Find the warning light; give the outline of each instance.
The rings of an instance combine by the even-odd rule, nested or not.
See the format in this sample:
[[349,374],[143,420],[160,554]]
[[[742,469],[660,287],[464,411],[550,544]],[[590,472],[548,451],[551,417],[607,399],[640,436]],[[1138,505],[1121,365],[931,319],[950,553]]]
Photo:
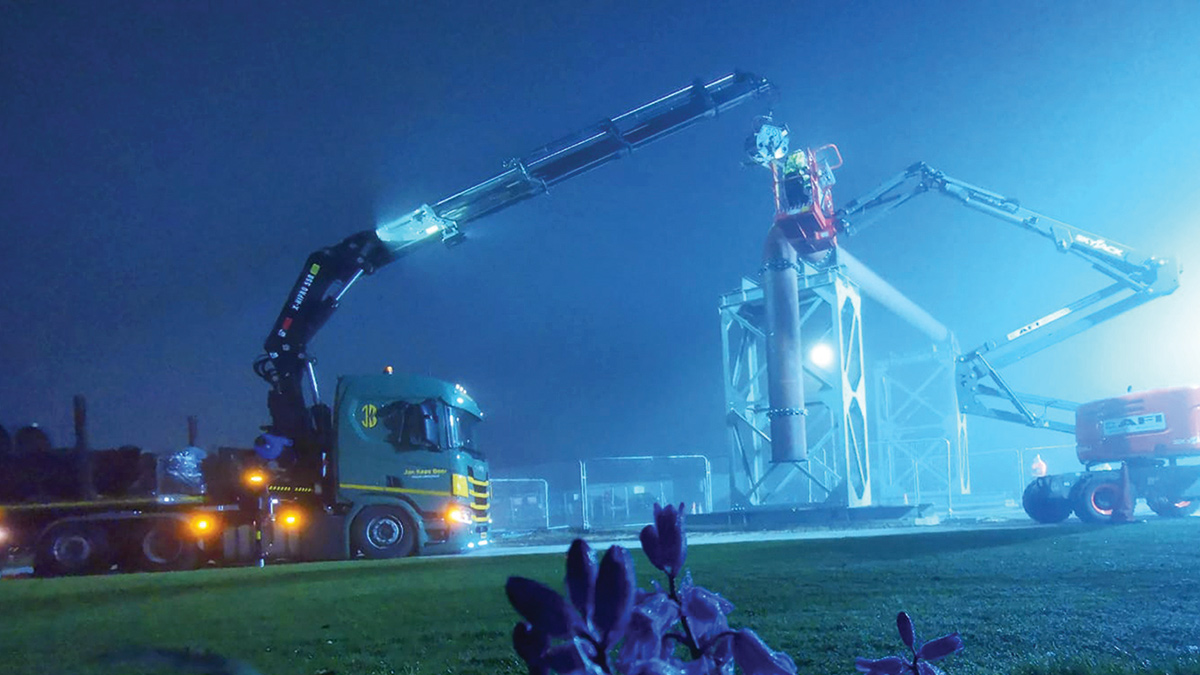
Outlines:
[[283,529],[294,530],[301,527],[303,520],[301,512],[297,509],[291,508],[282,510],[276,515],[275,520]]
[[261,470],[253,469],[244,474],[243,479],[246,485],[252,488],[261,488],[266,486],[267,482],[267,474]]
[[189,520],[189,524],[192,531],[196,536],[203,537],[218,532],[217,520],[208,514],[198,514],[193,516]]
[[389,365],[384,368],[384,374],[391,375],[395,372],[394,371],[393,367]]

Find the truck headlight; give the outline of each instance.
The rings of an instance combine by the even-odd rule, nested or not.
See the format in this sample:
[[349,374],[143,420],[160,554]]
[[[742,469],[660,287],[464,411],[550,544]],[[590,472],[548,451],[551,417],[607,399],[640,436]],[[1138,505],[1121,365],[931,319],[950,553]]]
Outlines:
[[447,510],[446,517],[447,521],[453,523],[469,524],[473,522],[472,515],[467,507],[459,506],[452,506]]

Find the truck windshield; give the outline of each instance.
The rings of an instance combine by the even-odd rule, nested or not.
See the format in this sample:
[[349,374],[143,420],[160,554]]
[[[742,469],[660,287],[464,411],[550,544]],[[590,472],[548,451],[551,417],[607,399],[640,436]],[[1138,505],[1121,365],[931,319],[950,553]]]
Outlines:
[[449,406],[447,416],[450,447],[463,449],[478,455],[475,438],[475,429],[479,419],[466,411]]

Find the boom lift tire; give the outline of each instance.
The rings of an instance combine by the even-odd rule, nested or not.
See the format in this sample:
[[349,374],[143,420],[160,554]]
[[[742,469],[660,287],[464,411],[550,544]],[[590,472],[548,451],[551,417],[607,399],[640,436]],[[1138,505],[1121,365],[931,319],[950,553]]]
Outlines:
[[416,521],[404,507],[388,505],[374,505],[364,508],[355,518],[351,527],[351,541],[354,548],[370,559],[382,559],[406,557],[414,554],[417,547],[418,530]]
[[1098,472],[1084,475],[1076,485],[1072,493],[1072,501],[1075,513],[1082,521],[1089,523],[1109,522],[1115,509],[1119,507],[1121,499],[1121,485],[1117,472]]
[[61,576],[91,574],[105,571],[112,564],[111,551],[106,530],[99,523],[79,522],[64,522],[51,526],[41,537],[35,547],[34,572],[36,576]]
[[134,568],[150,572],[192,570],[197,566],[199,554],[197,544],[182,531],[185,525],[174,518],[154,518],[145,523],[137,532],[127,555],[127,560]]
[[1039,523],[1050,524],[1060,523],[1070,517],[1072,510],[1071,501],[1055,494],[1041,481],[1035,480],[1028,485],[1023,494],[1022,504],[1025,511],[1032,519]]
[[1193,500],[1174,499],[1169,497],[1161,496],[1147,497],[1147,504],[1154,513],[1161,517],[1168,518],[1177,518],[1191,515],[1200,509],[1200,502]]

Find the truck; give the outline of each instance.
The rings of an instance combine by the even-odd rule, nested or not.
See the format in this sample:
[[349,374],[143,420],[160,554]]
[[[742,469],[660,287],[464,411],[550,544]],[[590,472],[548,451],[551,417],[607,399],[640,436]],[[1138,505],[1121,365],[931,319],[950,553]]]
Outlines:
[[267,556],[299,560],[400,557],[428,552],[457,552],[489,544],[491,486],[487,461],[474,436],[484,414],[460,384],[392,372],[339,377],[331,403],[323,400],[309,344],[355,283],[420,247],[439,240],[449,246],[462,242],[464,225],[548,191],[553,186],[755,98],[772,96],[775,88],[766,80],[743,71],[705,82],[700,80],[617,116],[608,118],[506,163],[502,172],[479,184],[316,251],[307,258],[265,340],[254,369],[269,385],[267,407],[270,419],[251,448],[221,448],[209,453],[194,447],[164,457],[130,446],[106,450],[88,447],[83,399],[76,400],[76,444],[58,450],[37,426],[25,426],[11,436],[0,427],[0,559],[12,550],[31,553],[35,575],[91,574],[108,570],[180,570],[205,562],[264,562]]
[[836,264],[837,234],[854,235],[918,195],[930,192],[950,197],[960,204],[1037,235],[1063,253],[1082,259],[1107,279],[1105,286],[965,352],[956,351],[955,384],[960,412],[1074,435],[1082,472],[1037,476],[1024,489],[1022,503],[1027,515],[1041,523],[1061,523],[1073,513],[1086,522],[1129,519],[1135,502],[1142,498],[1153,511],[1164,518],[1190,515],[1200,509],[1200,418],[1200,387],[1182,386],[1115,396],[1084,404],[1016,391],[999,370],[1098,324],[1177,290],[1181,266],[1171,258],[1141,254],[1131,247],[1027,209],[1016,200],[953,178],[921,161],[913,164],[866,194],[835,209],[829,196],[833,170],[841,166],[841,155],[833,145],[790,152],[787,127],[767,118],[760,118],[747,145],[752,161],[772,169],[777,223],[796,252],[822,264]]

